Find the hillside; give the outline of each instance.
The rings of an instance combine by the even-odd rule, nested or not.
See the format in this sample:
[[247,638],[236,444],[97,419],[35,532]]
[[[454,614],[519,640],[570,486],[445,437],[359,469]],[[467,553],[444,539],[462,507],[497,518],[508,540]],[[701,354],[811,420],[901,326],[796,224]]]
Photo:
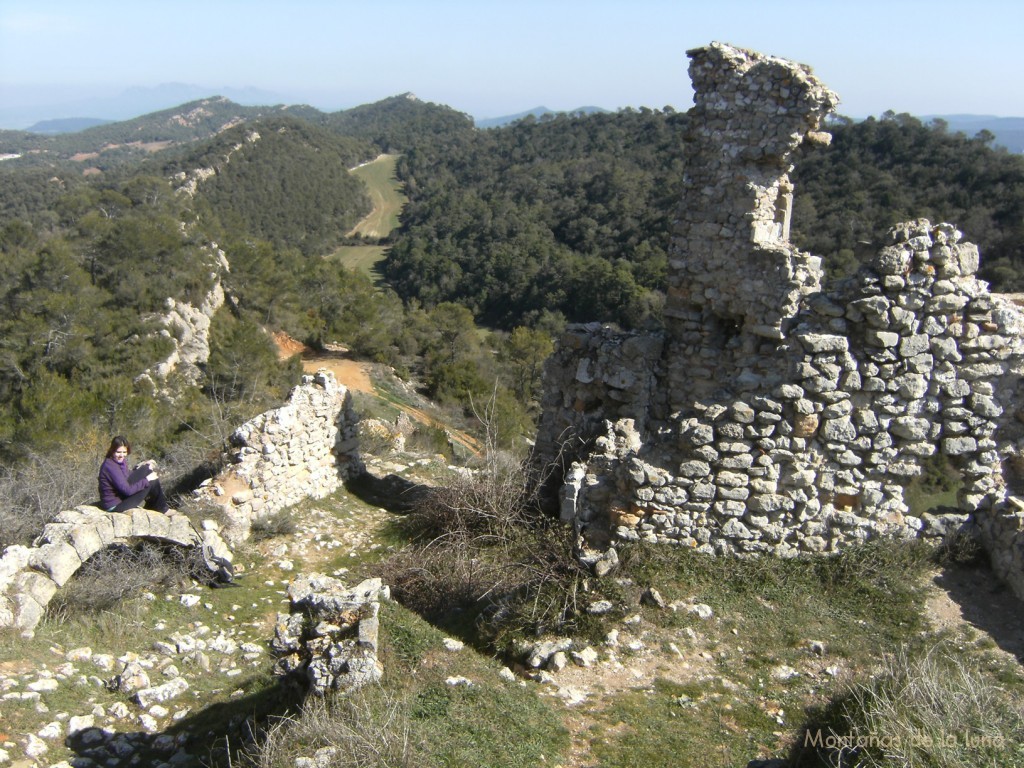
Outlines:
[[103,124],[80,131],[49,136],[25,132],[0,131],[0,152],[22,154],[19,166],[73,167],[107,170],[135,161],[158,151],[208,138],[229,127],[263,115],[281,113],[282,107],[243,107],[223,98],[216,97],[192,102],[129,120]]
[[[976,689],[944,689],[964,702],[1019,690],[1020,602],[996,589],[983,570],[957,565],[935,570],[918,550],[880,550],[807,568],[806,564],[700,558],[682,550],[634,553],[612,580],[577,584],[580,605],[589,606],[584,631],[523,642],[521,654],[497,657],[472,627],[479,614],[471,591],[484,589],[488,560],[452,561],[446,569],[425,550],[403,572],[399,550],[410,544],[406,510],[390,511],[407,491],[450,476],[431,454],[382,448],[366,457],[371,473],[360,491],[307,501],[261,527],[258,539],[235,553],[240,575],[232,588],[212,589],[187,578],[151,549],[110,554],[79,574],[54,599],[53,610],[31,639],[0,632],[0,685],[4,691],[0,750],[10,760],[58,761],[223,766],[295,765],[297,760],[334,755],[338,765],[377,765],[367,753],[419,766],[474,765],[626,768],[641,759],[650,768],[730,768],[801,755],[804,736],[831,727],[829,707],[851,681],[923,668],[919,662],[884,654],[905,642],[929,650],[932,664],[953,664]],[[384,665],[381,686],[353,697],[301,702],[300,692],[271,673],[277,655],[270,645],[291,584],[302,574],[332,574],[353,586],[366,577],[414,572],[434,573],[435,606],[429,622],[397,600],[382,604],[380,657]],[[1014,722],[1001,720],[969,725],[977,735]],[[136,698],[132,684],[164,691]],[[1000,677],[999,690],[979,674]],[[921,684],[939,682],[932,672]],[[979,756],[977,745],[961,753]]]
[[449,108],[419,101],[411,93],[334,113],[325,113],[306,105],[242,106],[222,97],[202,99],[128,120],[112,122],[68,133],[44,134],[25,131],[0,131],[0,156],[18,156],[6,161],[4,170],[41,167],[84,172],[109,171],[139,162],[156,153],[204,141],[230,128],[259,118],[288,117],[318,125],[338,134],[375,143],[379,151],[401,150],[425,136],[463,133],[472,128],[472,119]]
[[296,248],[306,255],[321,254],[335,246],[372,207],[364,184],[348,170],[374,154],[372,146],[365,142],[343,137],[310,123],[290,117],[259,118],[219,132],[215,139],[202,142],[182,157],[161,165],[160,175],[174,177],[194,191],[194,197],[208,204],[221,223],[236,231],[244,231],[284,248]]
[[[750,237],[727,218],[765,212],[763,190],[747,180],[789,165],[760,145],[763,113],[743,113],[751,144],[726,153],[714,125],[671,110],[559,115],[480,132],[464,114],[405,95],[328,116],[303,107],[240,114],[222,99],[82,132],[100,154],[74,160],[72,139],[31,137],[39,155],[2,162],[0,225],[0,548],[25,559],[0,579],[25,590],[0,606],[9,618],[31,602],[48,611],[32,636],[0,631],[0,764],[334,768],[338,766],[558,766],[565,768],[775,768],[849,762],[848,742],[879,733],[887,751],[866,744],[855,756],[888,768],[902,743],[910,765],[1024,765],[1022,602],[995,584],[963,515],[943,508],[1003,493],[1018,458],[1016,402],[999,402],[1003,372],[1014,394],[1020,364],[1017,317],[973,279],[978,253],[950,226],[906,225],[861,294],[817,292],[818,267],[781,241],[774,216],[758,219],[775,274],[750,269]],[[901,114],[834,124],[832,147],[800,152],[793,240],[826,258],[834,278],[859,266],[896,217],[950,218],[982,244],[983,268],[1010,287],[1024,275],[1024,165],[1010,153]],[[118,545],[104,548],[98,522],[85,532],[57,513],[94,500],[98,462],[114,433],[130,434],[138,459],[155,459],[180,515],[103,521]],[[298,383],[302,368],[324,362],[352,378],[354,419],[266,414]],[[251,538],[235,542],[236,580],[212,583],[195,547],[157,544],[156,524],[226,531],[244,507]],[[329,574],[351,586],[376,578],[380,604],[335,601],[314,620],[294,593],[313,574]],[[356,694],[304,697],[308,656],[321,649],[339,677],[362,670],[380,681]],[[313,496],[343,476],[322,458],[339,451],[354,471],[341,491],[287,505],[267,489],[279,476]],[[387,239],[383,274],[353,267],[345,243]],[[59,585],[54,564],[23,551],[55,520],[49,547],[73,566]],[[776,111],[790,71],[773,62],[755,92]],[[774,293],[778,273],[807,290],[784,318]],[[541,394],[541,372],[567,319],[588,322],[565,336]],[[684,234],[707,261],[678,259],[671,240]],[[664,316],[676,323],[676,347],[662,347]],[[774,179],[769,214],[789,183]],[[783,117],[767,134],[792,138]],[[810,141],[816,123],[794,119]],[[823,112],[832,95],[814,85]],[[1012,513],[996,517],[1015,536]]]

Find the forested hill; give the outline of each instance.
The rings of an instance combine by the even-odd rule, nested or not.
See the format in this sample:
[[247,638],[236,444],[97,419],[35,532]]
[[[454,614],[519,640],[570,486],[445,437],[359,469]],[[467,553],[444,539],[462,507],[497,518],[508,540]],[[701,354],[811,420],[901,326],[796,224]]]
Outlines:
[[159,176],[194,180],[196,197],[209,204],[220,223],[227,231],[248,233],[280,247],[293,247],[308,255],[325,253],[340,242],[347,231],[372,208],[364,186],[348,169],[377,155],[377,149],[368,142],[337,135],[321,127],[293,118],[277,117],[252,121],[225,131],[179,158],[160,164]]
[[476,132],[460,143],[425,143],[405,153],[397,169],[411,199],[403,214],[403,225],[385,265],[385,274],[401,295],[428,303],[455,301],[470,307],[484,322],[510,327],[548,312],[560,312],[572,319],[607,319],[637,325],[654,316],[665,276],[670,229],[682,183],[684,114],[643,110],[580,116],[560,115],[548,120],[523,120],[510,127]]
[[0,154],[21,154],[16,166],[27,167],[68,168],[110,170],[138,160],[149,154],[175,146],[204,140],[234,125],[266,115],[280,114],[288,108],[279,107],[244,107],[219,96],[192,102],[129,120],[104,124],[72,133],[48,135],[18,131],[0,131]]
[[849,272],[866,252],[876,252],[888,227],[898,221],[921,217],[955,223],[982,251],[981,275],[998,291],[1017,292],[1024,290],[1024,157],[992,146],[992,134],[983,131],[974,137],[949,132],[942,121],[926,124],[906,114],[889,114],[859,122],[840,120],[830,128],[834,138],[831,147],[817,148],[798,161],[793,177],[796,187],[793,222],[795,242],[804,249],[828,257],[830,272]]
[[[555,310],[574,320],[605,320],[635,326],[651,322],[663,289],[668,245],[681,184],[685,114],[645,110],[522,121],[509,127],[478,133],[459,143],[425,142],[406,154],[398,169],[411,197],[384,272],[401,296],[429,304],[454,300],[470,307],[483,321],[508,327]],[[941,122],[925,125],[911,116],[888,113],[880,119],[835,121],[832,146],[807,152],[797,159],[793,239],[800,247],[823,256],[832,277],[851,271],[865,251],[876,250],[888,227],[901,220],[921,216],[955,223],[982,249],[983,273],[996,290],[1024,291],[1024,158],[991,147],[991,136],[949,133]]]
[[19,155],[15,162],[5,161],[4,166],[14,165],[19,169],[36,167],[70,171],[108,171],[122,169],[153,154],[204,141],[235,126],[260,119],[287,117],[318,125],[336,134],[363,139],[376,144],[381,152],[403,150],[424,138],[444,134],[457,136],[472,130],[472,119],[448,107],[418,100],[411,93],[333,113],[326,113],[306,105],[244,107],[222,97],[203,99],[129,120],[105,124],[72,133],[49,135],[19,131],[0,130],[0,155]]
[[[329,117],[305,107],[256,117],[179,144],[84,176],[80,161],[55,167],[0,161],[0,460],[21,460],[42,448],[60,449],[63,435],[104,435],[119,425],[168,451],[203,432],[210,417],[271,402],[287,387],[289,370],[280,370],[264,329],[283,330],[315,346],[339,340],[358,353],[414,374],[432,396],[457,402],[481,401],[494,392],[495,370],[526,359],[533,373],[563,319],[614,321],[638,328],[658,323],[672,230],[682,186],[687,115],[669,109],[531,118],[500,129],[476,130],[460,112],[402,96]],[[851,269],[899,219],[922,216],[956,223],[982,249],[982,273],[998,291],[1024,291],[1024,158],[994,149],[985,133],[973,139],[901,114],[875,120],[835,122],[832,146],[807,152],[797,159],[793,238],[800,247],[824,256],[832,275]],[[210,288],[216,261],[212,242],[225,251],[231,272],[220,276],[231,300],[212,322],[211,354],[200,393],[171,407],[132,386],[134,377],[169,354],[169,340],[151,320],[170,297],[194,302]],[[368,207],[362,189],[346,170],[388,148],[402,151],[396,167],[409,199],[383,271],[390,286],[374,285],[369,276],[348,271],[331,251]],[[528,409],[534,385],[532,372],[499,393]],[[483,344],[474,322],[516,332]]]
[[427,141],[448,140],[458,140],[468,137],[473,132],[473,121],[471,117],[445,106],[422,101],[410,92],[373,103],[326,115],[323,120],[324,126],[342,135],[368,140],[380,148],[382,152],[400,152]]

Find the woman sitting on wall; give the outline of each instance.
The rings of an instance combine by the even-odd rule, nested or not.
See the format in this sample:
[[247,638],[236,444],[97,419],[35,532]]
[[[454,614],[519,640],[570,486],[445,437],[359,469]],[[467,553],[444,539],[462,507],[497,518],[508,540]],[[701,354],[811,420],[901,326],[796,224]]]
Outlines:
[[122,512],[142,505],[165,514],[169,509],[152,460],[140,464],[130,472],[126,460],[131,451],[131,446],[123,436],[114,436],[99,472],[98,481],[101,507],[109,512]]

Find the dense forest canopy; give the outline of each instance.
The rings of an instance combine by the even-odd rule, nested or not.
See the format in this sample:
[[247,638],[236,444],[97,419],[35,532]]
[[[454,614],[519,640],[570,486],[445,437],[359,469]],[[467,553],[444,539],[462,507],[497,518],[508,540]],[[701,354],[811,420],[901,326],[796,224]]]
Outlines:
[[224,227],[232,231],[245,232],[283,247],[296,247],[305,255],[324,253],[343,239],[345,235],[372,207],[362,183],[348,172],[349,168],[376,155],[368,142],[341,136],[295,118],[271,118],[233,127],[184,157],[161,167],[162,174],[172,178],[179,174],[187,175],[197,169],[210,169],[214,174],[197,185],[197,192],[210,206]]
[[657,292],[664,284],[671,225],[683,178],[682,114],[644,110],[584,116],[562,115],[546,120],[525,119],[510,127],[474,133],[467,141],[441,147],[430,141],[407,152],[398,168],[411,200],[385,266],[385,274],[400,295],[427,303],[454,301],[467,305],[485,322],[509,328],[548,312],[559,312],[573,320],[614,320],[636,326],[652,320],[659,303]]
[[[468,305],[483,320],[506,328],[546,311],[559,311],[572,320],[605,320],[638,327],[653,322],[662,291],[673,222],[682,182],[683,129],[687,116],[668,109],[521,121],[508,128],[475,134],[471,140],[440,148],[429,142],[407,153],[399,169],[411,197],[384,271],[400,295],[427,303],[454,301]],[[911,116],[889,114],[861,122],[839,119],[832,126],[833,146],[806,151],[797,159],[793,239],[799,247],[823,256],[832,277],[851,272],[862,255],[877,249],[888,228],[899,221],[922,216],[958,224],[983,252],[983,275],[1000,291],[1024,290],[1024,158],[991,148],[991,135],[972,137],[948,133],[941,121],[926,125]]]

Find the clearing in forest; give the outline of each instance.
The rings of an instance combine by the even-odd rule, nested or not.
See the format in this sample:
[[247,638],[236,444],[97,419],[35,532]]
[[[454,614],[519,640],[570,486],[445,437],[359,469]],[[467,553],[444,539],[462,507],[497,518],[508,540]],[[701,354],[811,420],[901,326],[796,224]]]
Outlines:
[[406,198],[395,175],[397,155],[382,154],[375,160],[357,167],[351,172],[366,184],[373,204],[373,210],[365,217],[349,232],[348,236],[361,235],[368,238],[387,237],[399,224],[398,218]]

